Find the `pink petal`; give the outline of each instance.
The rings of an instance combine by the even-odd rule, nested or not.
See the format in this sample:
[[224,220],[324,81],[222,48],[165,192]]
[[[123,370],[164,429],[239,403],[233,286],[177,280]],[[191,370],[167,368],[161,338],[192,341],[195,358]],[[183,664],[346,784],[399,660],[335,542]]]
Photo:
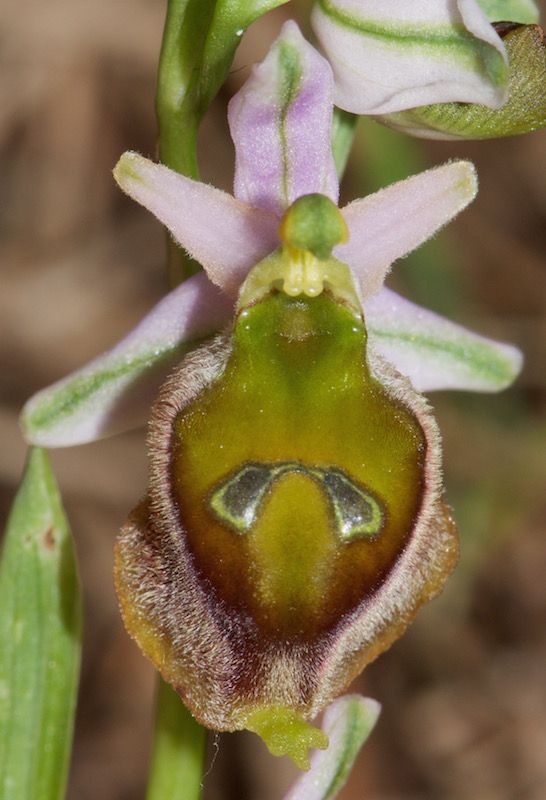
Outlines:
[[201,272],[188,280],[162,299],[134,329],[114,347],[74,373],[38,393],[27,402],[22,414],[22,426],[25,437],[29,443],[45,447],[61,447],[85,443],[144,424],[149,416],[150,407],[160,386],[173,366],[192,345],[221,328],[233,315],[232,302],[209,281]]
[[379,290],[392,263],[410,252],[428,239],[470,203],[477,193],[477,179],[475,169],[471,163],[466,161],[456,161],[427,171],[394,184],[374,194],[353,202],[344,208],[342,212],[348,225],[350,234],[348,242],[334,249],[336,257],[349,264],[360,281],[363,296],[367,297]]
[[235,196],[246,202],[279,215],[299,196],[311,193],[323,193],[337,203],[338,183],[331,147],[333,100],[333,77],[329,64],[302,36],[295,22],[288,20],[263,62],[254,68],[250,77],[229,104],[229,124],[236,151]]
[[184,247],[191,256],[203,266],[211,280],[232,296],[236,295],[238,287],[251,267],[278,246],[278,219],[271,213],[237,200],[221,190],[181,175],[136,153],[127,152],[120,158],[113,175],[123,191],[150,211],[167,227],[178,243]]
[[457,389],[488,392],[500,391],[510,385],[518,375],[522,364],[522,356],[519,350],[511,345],[498,342],[475,333],[409,301],[384,287],[378,294],[367,299],[363,305],[371,347],[410,379],[417,391],[427,391],[445,389]]

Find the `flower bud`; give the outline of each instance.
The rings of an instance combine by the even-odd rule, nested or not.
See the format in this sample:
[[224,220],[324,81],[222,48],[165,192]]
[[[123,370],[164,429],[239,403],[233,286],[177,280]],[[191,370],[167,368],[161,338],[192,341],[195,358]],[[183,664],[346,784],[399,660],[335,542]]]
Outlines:
[[496,23],[495,27],[505,46],[509,57],[508,86],[508,99],[500,109],[492,109],[482,105],[467,103],[441,103],[414,108],[376,118],[389,127],[417,137],[440,139],[487,139],[522,134],[543,128],[546,124],[546,51],[543,29],[537,25],[519,25],[515,23]]
[[324,230],[311,222],[327,218],[332,244],[345,231],[334,208],[315,199],[307,202],[308,225],[302,225],[298,203],[289,209],[280,227],[284,246],[253,268],[242,287],[232,330],[188,355],[164,385],[152,413],[149,438],[151,476],[149,496],[131,515],[117,543],[116,582],[126,626],[145,653],[180,694],[198,721],[215,730],[251,729],[261,735],[275,754],[286,753],[305,769],[308,747],[326,747],[325,735],[306,722],[345,689],[362,668],[401,634],[421,604],[438,592],[457,557],[456,533],[441,498],[439,439],[436,426],[426,402],[407,381],[369,349],[362,309],[349,267],[332,257],[317,258],[317,245],[326,256]]

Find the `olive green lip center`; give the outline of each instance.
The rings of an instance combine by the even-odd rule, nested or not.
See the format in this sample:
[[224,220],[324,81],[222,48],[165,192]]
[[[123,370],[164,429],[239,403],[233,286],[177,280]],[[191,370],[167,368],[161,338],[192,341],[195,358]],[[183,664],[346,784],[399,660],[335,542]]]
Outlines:
[[366,329],[351,305],[324,291],[317,297],[294,297],[271,289],[270,276],[275,276],[283,253],[277,252],[251,273],[260,283],[253,285],[252,302],[239,307],[229,356],[219,377],[177,413],[172,442],[172,474],[176,514],[197,571],[207,592],[213,587],[223,616],[229,608],[269,641],[317,643],[335,629],[340,619],[360,606],[381,585],[409,541],[422,500],[426,436],[413,409],[399,400],[371,373],[366,357]]
[[273,463],[249,462],[244,464],[215,487],[209,496],[209,508],[218,520],[239,534],[245,534],[251,531],[257,521],[262,508],[275,483],[291,473],[303,474],[316,482],[322,489],[328,502],[336,533],[341,542],[346,543],[362,538],[373,540],[380,534],[384,524],[385,514],[382,504],[371,492],[351,478],[344,470],[332,466],[328,467],[308,465],[298,461],[288,461]]

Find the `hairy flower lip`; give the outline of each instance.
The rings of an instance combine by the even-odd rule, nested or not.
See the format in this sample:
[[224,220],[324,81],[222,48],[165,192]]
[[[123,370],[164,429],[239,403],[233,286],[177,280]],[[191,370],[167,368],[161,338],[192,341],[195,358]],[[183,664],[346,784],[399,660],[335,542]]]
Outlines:
[[[376,378],[416,415],[426,436],[427,448],[421,506],[415,521],[410,542],[381,586],[354,611],[351,620],[345,620],[340,631],[336,631],[336,645],[325,662],[319,679],[320,689],[317,693],[314,706],[315,712],[324,706],[359,674],[363,668],[390,646],[403,632],[415,616],[421,606],[440,592],[448,575],[456,566],[459,550],[457,532],[443,498],[440,434],[429,405],[423,396],[415,392],[409,381],[369,348],[368,353],[371,370]],[[347,663],[346,652],[359,652],[360,656]]]
[[[118,588],[127,628],[166,678],[177,687],[194,714],[202,723],[217,730],[233,730],[244,726],[244,710],[265,695],[272,702],[296,708],[307,718],[312,718],[360,672],[364,665],[381,653],[409,623],[421,605],[440,590],[444,575],[454,567],[457,555],[456,534],[443,509],[441,494],[441,458],[438,429],[425,399],[412,389],[408,381],[372,353],[369,358],[375,375],[418,418],[426,436],[428,450],[422,500],[410,542],[386,580],[325,637],[312,646],[269,641],[235,610],[229,610],[199,581],[184,539],[170,481],[173,424],[178,412],[200,394],[222,371],[230,352],[229,341],[223,336],[189,354],[161,391],[151,417],[149,439],[151,465],[149,516],[146,524],[141,516],[140,533],[134,521],[125,528],[117,542]],[[173,558],[177,558],[177,609],[192,609],[187,618],[179,616],[170,634],[161,633],[163,643],[159,648],[152,635],[141,637],[130,617],[136,603],[119,577],[125,549],[141,547],[144,540],[156,551],[155,557],[166,562],[154,571],[161,576]],[[192,660],[191,628],[195,615],[202,620],[201,641],[220,641],[216,653],[199,652],[199,658]],[[164,621],[168,616],[154,600],[143,616]],[[147,598],[156,591],[146,583],[146,575],[140,575],[133,588]],[[158,586],[160,597],[169,598],[175,587]],[[283,674],[282,689],[275,694],[274,683]],[[361,653],[347,664],[346,652]],[[215,675],[215,686],[206,679],[212,670]],[[301,672],[304,652],[306,665],[303,678]],[[193,674],[190,681],[184,675],[184,668]],[[251,663],[252,681],[246,674]],[[414,575],[409,587],[407,574]],[[142,639],[153,641],[147,648]],[[158,651],[169,654],[157,658]],[[143,531],[147,525],[152,536]]]

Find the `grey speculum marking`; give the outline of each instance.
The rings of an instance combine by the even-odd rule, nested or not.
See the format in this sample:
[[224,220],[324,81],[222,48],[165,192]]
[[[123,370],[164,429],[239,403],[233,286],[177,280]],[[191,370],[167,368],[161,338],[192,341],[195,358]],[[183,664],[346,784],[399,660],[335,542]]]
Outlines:
[[347,543],[359,538],[375,539],[381,532],[384,522],[384,511],[381,503],[370,491],[355,481],[344,471],[336,467],[324,467],[310,466],[294,461],[270,463],[248,462],[217,485],[209,496],[209,508],[217,519],[239,534],[250,533],[257,520],[266,498],[276,482],[287,473],[295,472],[307,475],[319,484],[327,497],[336,533],[341,541]]

